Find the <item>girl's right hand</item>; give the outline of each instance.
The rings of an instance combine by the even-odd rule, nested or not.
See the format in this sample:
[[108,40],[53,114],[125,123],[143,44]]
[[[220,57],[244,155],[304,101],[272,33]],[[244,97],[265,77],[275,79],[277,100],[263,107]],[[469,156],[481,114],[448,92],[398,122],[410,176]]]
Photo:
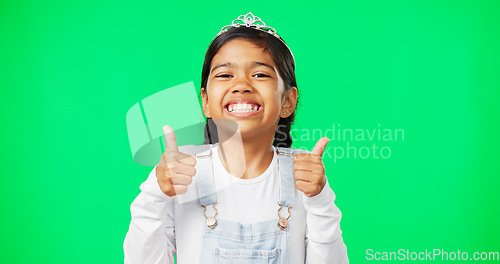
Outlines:
[[166,150],[163,154],[159,163],[156,167],[156,175],[159,186],[163,193],[170,197],[183,194],[187,192],[188,185],[192,183],[192,178],[196,173],[195,165],[197,160],[192,156],[183,153],[178,151],[175,134],[168,124],[163,127],[165,138]]

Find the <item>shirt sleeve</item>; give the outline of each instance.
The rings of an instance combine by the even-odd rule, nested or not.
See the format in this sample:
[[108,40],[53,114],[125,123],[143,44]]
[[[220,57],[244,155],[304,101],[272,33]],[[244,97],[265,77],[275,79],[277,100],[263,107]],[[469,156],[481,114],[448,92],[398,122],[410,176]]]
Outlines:
[[175,198],[169,197],[162,192],[158,184],[156,176],[156,165],[147,179],[140,187],[141,192],[133,202],[130,208],[132,219],[123,245],[126,264],[163,263],[174,264],[174,256],[176,249],[174,222],[174,212]]
[[310,197],[303,195],[304,205],[307,212],[306,249],[306,264],[344,264],[349,263],[347,254],[347,250],[341,235],[342,233],[340,228],[341,212],[335,204],[335,194],[327,182],[320,194]]

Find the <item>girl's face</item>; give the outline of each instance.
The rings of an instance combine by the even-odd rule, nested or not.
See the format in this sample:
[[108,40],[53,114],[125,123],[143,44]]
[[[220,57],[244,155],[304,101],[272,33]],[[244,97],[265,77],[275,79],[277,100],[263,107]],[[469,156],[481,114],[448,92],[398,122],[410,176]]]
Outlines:
[[280,117],[286,118],[294,111],[296,104],[297,91],[294,86],[284,95],[284,83],[269,52],[242,38],[230,40],[222,46],[212,60],[211,66],[206,88],[200,89],[203,101],[203,110],[205,115],[212,118],[217,125],[218,130],[228,129],[234,132],[234,125],[221,121],[221,119],[235,121],[242,136],[263,135],[274,135]]

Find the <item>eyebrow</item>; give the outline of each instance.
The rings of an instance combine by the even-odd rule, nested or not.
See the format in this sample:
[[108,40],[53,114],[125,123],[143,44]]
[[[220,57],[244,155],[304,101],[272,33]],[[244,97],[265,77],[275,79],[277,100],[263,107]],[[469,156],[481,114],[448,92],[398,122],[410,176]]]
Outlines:
[[[236,65],[230,62],[226,62],[228,63],[223,63],[216,66],[212,68],[210,72],[212,72],[217,69],[223,67],[233,67]],[[264,66],[268,67],[274,71],[276,71],[274,67],[272,65],[262,62],[254,61],[252,64],[252,66]]]

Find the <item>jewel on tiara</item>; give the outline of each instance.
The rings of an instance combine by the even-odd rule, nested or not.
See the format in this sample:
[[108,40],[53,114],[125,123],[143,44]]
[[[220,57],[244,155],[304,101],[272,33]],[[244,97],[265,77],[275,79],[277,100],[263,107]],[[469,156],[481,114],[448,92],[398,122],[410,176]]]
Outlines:
[[277,34],[275,29],[269,26],[268,26],[258,17],[257,17],[250,12],[245,15],[241,15],[237,18],[233,20],[231,25],[227,25],[223,27],[219,33],[216,35],[218,36],[227,31],[229,28],[234,27],[238,27],[242,26],[251,27],[268,33],[278,38],[279,39],[281,39],[279,35]]

